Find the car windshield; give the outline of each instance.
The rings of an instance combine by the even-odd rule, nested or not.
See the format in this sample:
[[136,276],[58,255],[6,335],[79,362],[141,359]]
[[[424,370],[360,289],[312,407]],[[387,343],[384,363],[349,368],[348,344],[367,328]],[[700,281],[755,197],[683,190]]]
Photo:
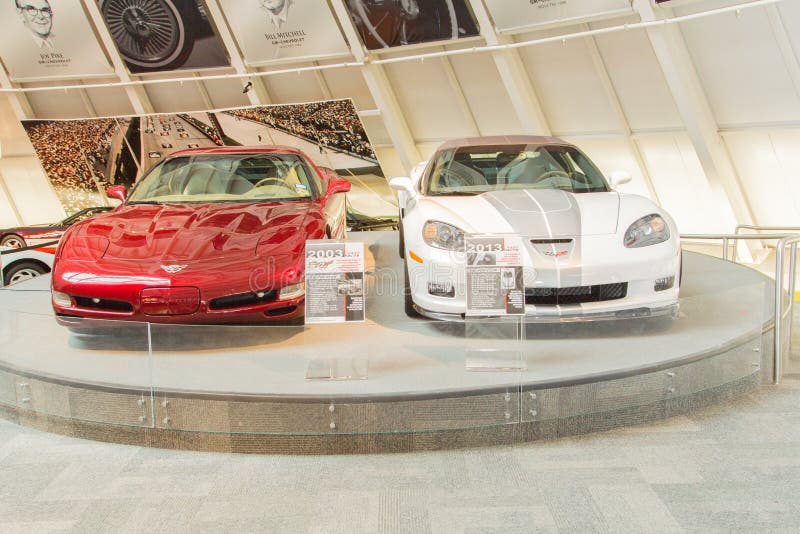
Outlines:
[[609,187],[602,175],[587,156],[574,147],[554,145],[499,145],[495,146],[467,146],[441,151],[436,155],[424,188],[427,195],[476,195],[484,192],[507,189],[558,189],[576,193],[610,191]]
[[260,153],[256,154],[211,154],[192,156],[181,156],[169,159],[158,165],[142,178],[131,193],[127,204],[148,203],[184,203],[239,202],[300,200],[313,198],[318,193],[303,158],[293,154]]

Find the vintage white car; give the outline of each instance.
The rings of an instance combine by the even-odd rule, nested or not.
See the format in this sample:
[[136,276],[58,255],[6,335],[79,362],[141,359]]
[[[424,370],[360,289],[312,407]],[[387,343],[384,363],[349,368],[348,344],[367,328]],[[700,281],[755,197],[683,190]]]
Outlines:
[[7,247],[0,247],[0,286],[14,284],[51,272],[55,255],[55,243],[50,246],[35,249],[29,248],[22,249]]
[[400,255],[406,259],[406,312],[444,320],[463,320],[466,310],[466,277],[465,236],[483,234],[521,236],[526,321],[567,321],[676,314],[681,270],[681,249],[675,221],[662,209],[644,197],[616,192],[613,188],[632,179],[626,172],[612,173],[609,183],[588,157],[576,147],[558,138],[525,136],[476,138],[451,141],[441,146],[427,163],[417,167],[411,177],[392,178],[390,186],[398,192],[400,207]]

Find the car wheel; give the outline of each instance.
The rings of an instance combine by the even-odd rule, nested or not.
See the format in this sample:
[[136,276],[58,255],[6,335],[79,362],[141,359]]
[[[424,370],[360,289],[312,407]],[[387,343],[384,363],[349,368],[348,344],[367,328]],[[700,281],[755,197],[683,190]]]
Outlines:
[[4,237],[0,242],[0,246],[15,248],[23,248],[27,246],[26,241],[20,236],[15,234],[11,234]]
[[190,25],[186,24],[173,0],[104,0],[101,6],[103,16],[121,55],[136,71],[155,70],[167,70],[181,66],[185,63],[192,51],[195,39]]
[[404,302],[405,312],[408,317],[415,318],[421,317],[414,307],[414,305],[410,283],[410,279],[406,262],[404,262]]
[[48,272],[45,267],[37,263],[23,261],[10,266],[3,272],[3,279],[6,285],[10,285],[37,277]]

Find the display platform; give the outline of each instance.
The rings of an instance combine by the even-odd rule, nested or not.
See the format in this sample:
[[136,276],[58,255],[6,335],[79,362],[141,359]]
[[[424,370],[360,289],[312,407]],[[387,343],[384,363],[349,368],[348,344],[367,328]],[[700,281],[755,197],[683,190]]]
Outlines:
[[389,232],[350,234],[350,240],[364,241],[368,249],[366,323],[305,326],[230,327],[109,323],[107,336],[74,335],[56,323],[49,305],[49,278],[43,277],[0,291],[0,414],[18,423],[85,438],[163,447],[246,452],[304,453],[394,451],[519,442],[579,433],[656,420],[751,391],[771,376],[773,282],[756,271],[711,257],[685,252],[679,316],[565,324],[522,324],[516,319],[447,323],[407,317],[404,312],[402,262],[397,256],[397,233]]

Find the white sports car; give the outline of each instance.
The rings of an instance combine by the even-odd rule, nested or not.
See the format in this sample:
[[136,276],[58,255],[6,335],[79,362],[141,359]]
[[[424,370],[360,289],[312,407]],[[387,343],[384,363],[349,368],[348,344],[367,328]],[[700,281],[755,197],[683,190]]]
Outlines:
[[400,207],[400,255],[406,259],[406,312],[437,319],[462,320],[466,312],[466,272],[465,237],[474,234],[515,235],[523,237],[522,263],[526,320],[561,321],[676,314],[681,266],[679,235],[673,219],[663,210],[645,197],[615,192],[613,187],[631,180],[629,173],[613,173],[609,184],[592,162],[578,148],[560,139],[548,137],[516,136],[464,139],[444,143],[424,166],[418,166],[411,177],[393,178],[389,185],[398,192]]

